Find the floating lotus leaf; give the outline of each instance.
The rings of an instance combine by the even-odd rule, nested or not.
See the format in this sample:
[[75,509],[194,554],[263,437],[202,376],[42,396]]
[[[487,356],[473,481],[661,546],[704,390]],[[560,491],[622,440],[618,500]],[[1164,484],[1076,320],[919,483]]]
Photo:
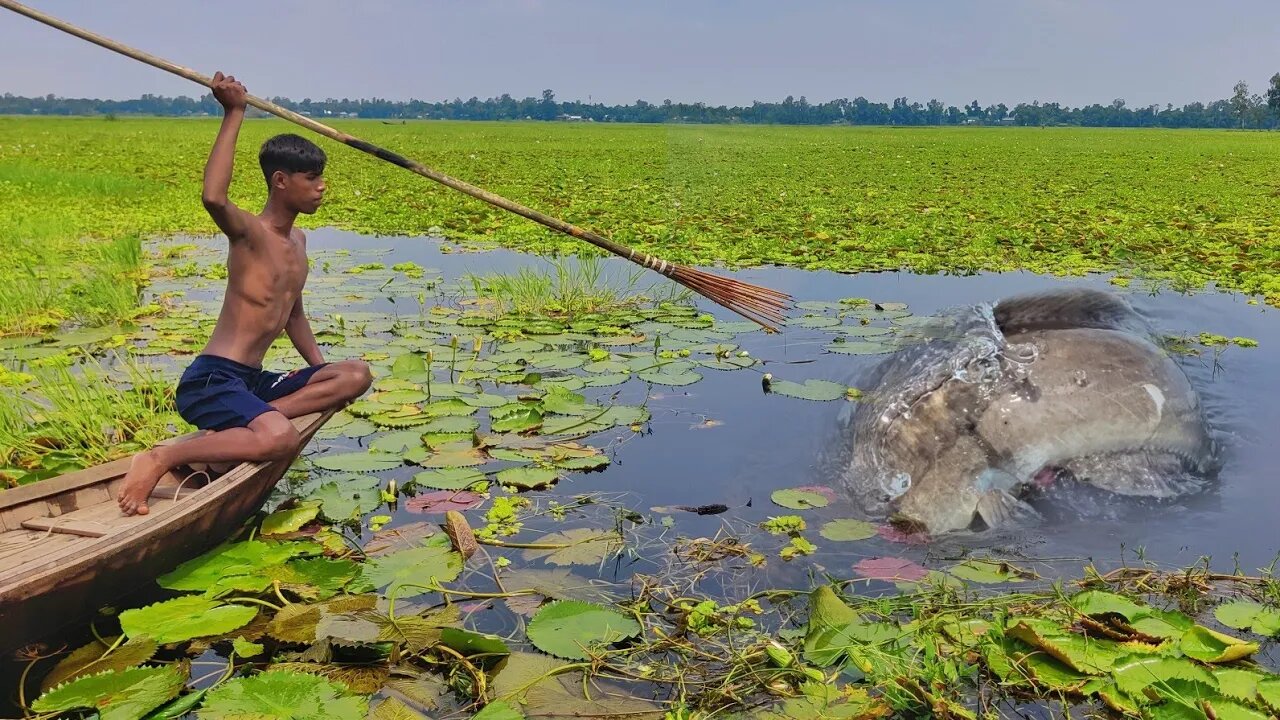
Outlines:
[[972,582],[987,584],[1018,583],[1025,581],[1017,569],[1003,562],[979,559],[970,559],[957,564],[948,569],[949,573],[955,577]]
[[323,548],[312,543],[250,540],[238,543],[225,544],[180,565],[170,572],[157,578],[158,584],[168,589],[216,594],[220,587],[236,587],[233,578],[246,577],[254,580],[250,588],[259,590],[265,588],[267,584],[262,571],[266,568],[282,564],[291,559],[304,555],[319,555]]
[[591,363],[584,365],[582,369],[588,373],[597,374],[630,374],[630,369],[625,363],[609,360],[604,360]]
[[447,627],[440,630],[440,642],[467,657],[473,657],[479,655],[492,656],[507,655],[511,651],[501,637],[495,635],[480,633],[460,628]]
[[[41,690],[46,691],[53,687],[84,676],[98,674],[108,670],[121,671],[150,660],[157,650],[157,644],[152,638],[142,637],[130,639],[109,654],[104,656],[110,646],[96,639],[72,652],[58,662],[41,681]],[[114,643],[115,637],[103,638],[108,643]]]
[[420,466],[427,468],[456,468],[483,465],[487,460],[479,449],[475,448],[454,449],[432,452],[421,457],[415,455],[411,460]]
[[1211,671],[1216,679],[1218,691],[1227,696],[1242,700],[1251,701],[1258,697],[1258,687],[1260,682],[1275,677],[1257,671],[1231,667],[1216,667]]
[[515,467],[503,470],[497,473],[495,478],[498,483],[505,487],[513,487],[520,490],[538,489],[546,487],[556,482],[560,476],[557,469],[533,467]]
[[256,675],[232,679],[210,690],[198,713],[199,720],[239,720],[243,718],[271,718],[275,720],[364,720],[367,708],[366,698],[349,694],[343,686],[314,675],[276,670],[270,670]]
[[136,720],[175,697],[185,684],[185,673],[176,666],[160,667],[138,667],[118,671],[114,670],[79,678],[43,694],[32,703],[31,709],[41,713],[63,713],[78,709],[96,709],[100,720]]
[[853,541],[871,538],[876,535],[876,527],[870,523],[854,519],[839,519],[825,523],[819,530],[820,536],[833,541]]
[[607,420],[603,412],[594,417],[564,416],[553,416],[545,418],[540,431],[543,435],[585,435],[606,430],[614,426],[613,422]]
[[836,596],[828,586],[821,586],[810,593],[810,615],[804,643],[805,659],[820,666],[831,665],[851,651],[865,645],[884,647],[897,642],[904,634],[903,630],[890,623],[866,622]]
[[467,417],[451,416],[446,416],[433,419],[421,428],[424,433],[467,433],[475,431],[479,427],[479,423]]
[[542,607],[530,621],[527,632],[530,641],[540,650],[562,658],[585,660],[590,658],[595,648],[638,636],[642,629],[637,621],[614,610],[598,605],[572,600],[561,600]]
[[378,428],[415,428],[426,424],[431,421],[431,416],[425,414],[418,408],[413,406],[392,412],[380,413],[371,416],[367,419]]
[[311,501],[302,503],[290,509],[277,511],[269,515],[263,520],[260,530],[260,534],[265,536],[295,532],[316,518],[319,514],[320,502]]
[[444,468],[440,469],[428,470],[417,473],[413,478],[413,482],[419,486],[441,490],[459,490],[468,488],[478,483],[487,483],[486,475],[478,471],[460,468]]
[[482,710],[474,715],[472,720],[524,720],[525,716],[518,708],[505,701],[499,700],[486,705]]
[[425,414],[435,417],[456,416],[467,416],[475,413],[479,405],[474,405],[461,398],[450,398],[442,400],[438,400],[427,404],[422,409]]
[[316,466],[329,470],[351,472],[377,472],[403,466],[403,459],[397,454],[378,452],[351,452],[339,454],[323,456],[313,461]]
[[896,349],[891,344],[868,341],[851,341],[853,342],[833,343],[825,346],[824,350],[834,353],[852,355],[874,354],[889,353]]
[[462,556],[453,550],[447,537],[441,535],[430,537],[422,547],[397,552],[370,560],[363,565],[364,578],[376,587],[386,588],[385,593],[389,595],[394,592],[397,597],[407,598],[428,592],[424,587],[405,587],[403,592],[396,592],[401,585],[409,583],[449,582],[457,578],[463,566]]
[[423,513],[443,513],[451,510],[464,511],[479,506],[483,501],[483,496],[475,493],[463,490],[439,490],[414,496],[405,502],[405,507],[408,511]]
[[1184,655],[1208,663],[1222,663],[1231,662],[1251,656],[1259,650],[1258,644],[1245,641],[1196,625],[1183,635],[1179,644],[1180,649]]
[[217,600],[202,596],[189,595],[122,612],[119,617],[122,630],[129,637],[149,637],[162,644],[185,641],[194,638],[224,634],[248,624],[257,614],[257,608],[253,606],[220,604]]
[[374,438],[369,444],[369,448],[374,451],[391,454],[400,454],[411,448],[417,447],[420,443],[421,430],[413,429],[387,433]]
[[392,365],[391,371],[394,378],[404,379],[427,372],[427,365],[425,356],[415,353],[407,353],[397,356]]
[[629,373],[619,373],[615,374],[606,374],[591,376],[584,379],[584,387],[609,387],[619,385],[628,381],[631,377]]
[[511,402],[511,398],[505,396],[485,393],[481,393],[473,396],[463,396],[456,398],[470,406],[478,408],[496,408]]
[[650,370],[637,373],[637,377],[647,382],[669,386],[683,386],[695,383],[702,379],[701,375],[691,370],[675,371]]
[[532,383],[535,387],[541,390],[560,389],[571,391],[581,390],[586,387],[586,382],[582,377],[575,375],[566,375],[568,376],[547,377],[545,376]]
[[[290,561],[281,566],[276,566],[266,569],[265,573],[270,579],[278,581],[305,596],[311,598],[327,599],[343,589],[360,574],[360,566],[350,559],[310,558]],[[296,586],[306,586],[308,592]]]
[[[429,720],[425,717],[413,710],[395,697],[388,697],[377,705],[368,716],[368,720]],[[523,720],[522,716],[517,716],[517,720]]]
[[802,488],[782,489],[774,491],[770,497],[773,502],[781,507],[798,510],[825,507],[831,502],[825,494]]
[[408,389],[376,392],[368,397],[366,401],[387,405],[396,406],[422,403],[428,399],[427,393],[419,389]]
[[881,557],[879,558],[867,558],[854,565],[854,572],[861,577],[892,582],[913,582],[921,580],[928,576],[928,570],[913,562],[902,558]]
[[321,514],[330,520],[341,521],[372,510],[382,503],[379,492],[380,480],[375,476],[356,474],[346,474],[334,477],[309,494],[308,499],[321,502]]
[[1217,683],[1213,675],[1204,667],[1184,658],[1175,658],[1145,655],[1122,657],[1112,663],[1111,672],[1120,690],[1131,695],[1139,695],[1146,687],[1176,679],[1195,681],[1203,683],[1216,689]]
[[[1075,671],[1088,674],[1106,673],[1130,652],[1122,646],[1113,642],[1093,639],[1065,631],[1052,622],[1036,618],[1014,618],[1009,621],[1007,635],[1046,652]],[[1130,692],[1122,683],[1120,689]]]
[[770,393],[814,401],[830,401],[845,398],[848,390],[848,386],[838,383],[823,380],[809,379],[802,384],[784,380],[777,380],[771,381],[770,388]]
[[566,415],[579,415],[592,412],[599,412],[599,407],[588,403],[582,395],[560,388],[552,388],[542,397],[541,402],[544,411]]
[[1214,610],[1215,617],[1226,626],[1236,629],[1249,629],[1253,632],[1266,636],[1280,635],[1280,610],[1249,601],[1235,601],[1220,605]]
[[540,426],[543,420],[543,413],[536,403],[518,402],[504,405],[490,410],[490,427],[493,432],[523,432]]
[[524,551],[524,557],[528,560],[543,559],[547,562],[554,565],[597,564],[607,556],[620,541],[617,534],[590,528],[576,528],[547,535],[537,541],[538,545],[567,545],[563,548],[529,549]]
[[824,316],[807,316],[788,321],[788,326],[804,328],[824,328],[841,325],[841,322],[839,318]]
[[1257,683],[1257,695],[1266,705],[1273,712],[1280,712],[1280,678],[1268,678]]
[[566,470],[587,471],[599,469],[608,466],[611,462],[609,458],[603,455],[594,455],[586,457],[570,457],[552,461],[555,467]]
[[559,353],[536,353],[528,357],[529,366],[541,370],[567,370],[577,368],[585,364],[584,356]]

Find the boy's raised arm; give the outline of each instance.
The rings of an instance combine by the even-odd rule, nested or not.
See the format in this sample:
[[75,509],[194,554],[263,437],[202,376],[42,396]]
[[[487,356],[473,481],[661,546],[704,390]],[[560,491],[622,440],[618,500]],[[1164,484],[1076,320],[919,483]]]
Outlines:
[[224,117],[204,171],[202,199],[203,205],[218,226],[233,243],[247,236],[252,216],[229,201],[228,191],[231,180],[237,136],[245,113],[247,93],[243,85],[231,77],[217,71],[213,78],[212,93],[224,109]]

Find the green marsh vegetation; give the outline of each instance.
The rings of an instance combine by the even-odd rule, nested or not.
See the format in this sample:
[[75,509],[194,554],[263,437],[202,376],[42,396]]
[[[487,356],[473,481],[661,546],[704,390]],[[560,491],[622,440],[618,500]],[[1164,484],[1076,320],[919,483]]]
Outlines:
[[[927,272],[1025,269],[1056,274],[1108,270],[1163,279],[1182,289],[1211,283],[1280,301],[1280,283],[1275,277],[1272,168],[1280,152],[1266,133],[1072,128],[840,128],[583,125],[422,122],[399,125],[339,120],[362,137],[519,201],[676,262],[739,265],[771,263],[848,271],[907,267]],[[2,118],[0,134],[20,141],[0,146],[0,231],[7,238],[33,235],[104,238],[214,232],[197,202],[201,170],[217,120]],[[543,252],[578,250],[581,243],[329,143],[331,184],[325,207],[307,222],[373,233],[413,235],[428,233]],[[260,202],[265,191],[255,172],[255,148],[264,138],[288,128],[282,121],[247,122],[232,195],[249,208]]]

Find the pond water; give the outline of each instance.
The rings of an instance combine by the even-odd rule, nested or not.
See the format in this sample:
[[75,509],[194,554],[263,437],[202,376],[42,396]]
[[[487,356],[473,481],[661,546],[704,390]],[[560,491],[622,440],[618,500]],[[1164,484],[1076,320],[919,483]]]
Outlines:
[[[1227,460],[1218,480],[1203,494],[1169,503],[1121,502],[1085,517],[1070,517],[1016,532],[956,534],[930,547],[910,547],[877,538],[858,543],[823,543],[811,560],[838,576],[861,557],[902,555],[926,562],[931,555],[951,557],[972,548],[1033,558],[1061,558],[1072,572],[1087,558],[1105,566],[1136,561],[1135,551],[1160,564],[1184,566],[1208,555],[1216,567],[1230,571],[1236,558],[1247,571],[1269,564],[1280,549],[1273,527],[1280,491],[1274,469],[1280,460],[1275,428],[1280,426],[1280,373],[1280,312],[1239,296],[1208,291],[1190,295],[1114,287],[1105,277],[1057,278],[1018,273],[954,276],[895,273],[848,275],[773,267],[734,271],[734,277],[791,293],[797,302],[838,300],[850,297],[905,303],[915,315],[927,315],[949,306],[989,301],[1017,293],[1060,286],[1088,286],[1121,292],[1166,335],[1197,335],[1202,332],[1256,339],[1258,348],[1228,347],[1219,354],[1210,347],[1178,360],[1202,396],[1212,425],[1226,446]],[[833,339],[829,330],[795,327],[804,310],[796,310],[790,327],[778,335],[749,331],[732,340],[763,363],[752,369],[730,372],[703,371],[704,379],[685,387],[654,386],[637,379],[592,393],[634,405],[646,401],[653,418],[639,436],[609,430],[584,442],[606,448],[612,463],[605,471],[575,475],[546,492],[550,497],[601,492],[646,515],[653,506],[725,504],[732,509],[716,517],[673,512],[676,533],[689,537],[739,531],[787,511],[768,501],[774,489],[817,484],[838,485],[816,462],[824,448],[839,441],[837,417],[845,401],[814,402],[762,392],[761,373],[799,382],[813,378],[856,385],[860,373],[885,356],[836,354],[822,350]],[[372,237],[328,229],[312,232],[309,243],[318,266],[325,260],[392,264],[409,261],[440,270],[446,281],[546,264],[536,257],[504,250],[441,253],[438,241],[428,238]],[[367,304],[347,304],[341,312],[418,313],[417,300],[403,293],[383,298],[372,292]],[[849,506],[839,502],[805,514],[812,530],[828,519],[850,516]],[[633,266],[611,257],[605,261],[606,275],[625,278]],[[704,299],[697,307],[723,320],[741,319]],[[786,565],[773,560],[769,573],[796,574],[808,559]],[[399,510],[394,523],[421,520],[422,516]],[[382,474],[409,478],[414,472],[407,468]],[[647,275],[638,284],[644,288],[658,276]],[[346,249],[351,257],[331,255]]]
[[[637,577],[681,576],[692,592],[741,598],[746,590],[813,587],[823,575],[852,578],[854,564],[872,557],[902,558],[942,569],[971,554],[1010,558],[1046,577],[1077,576],[1089,561],[1104,569],[1147,561],[1183,568],[1207,556],[1216,569],[1254,571],[1271,563],[1280,548],[1273,524],[1280,493],[1274,470],[1280,458],[1275,428],[1280,427],[1280,375],[1280,314],[1243,297],[1209,291],[1189,295],[1113,287],[1107,277],[1053,278],[1024,273],[934,276],[893,273],[851,275],[780,268],[755,268],[730,273],[739,279],[791,293],[799,305],[784,333],[770,334],[748,328],[733,314],[699,298],[697,309],[731,325],[732,336],[693,331],[682,338],[730,344],[758,361],[745,369],[694,367],[702,379],[687,385],[652,383],[634,375],[624,382],[578,390],[590,401],[647,408],[650,420],[639,425],[620,424],[579,441],[602,450],[611,463],[600,471],[567,473],[552,487],[520,494],[534,502],[515,541],[536,542],[546,534],[584,527],[623,530],[630,550],[595,564],[576,564],[570,570],[584,584],[613,583],[613,599],[629,597],[626,584]],[[1177,357],[1205,403],[1211,424],[1227,451],[1220,478],[1200,495],[1171,502],[1106,502],[1085,515],[1070,514],[1032,527],[995,532],[950,534],[929,545],[909,544],[878,536],[851,542],[828,541],[817,532],[826,521],[857,516],[854,507],[839,497],[839,482],[818,458],[842,441],[839,416],[850,409],[850,400],[812,401],[762,391],[763,373],[778,381],[824,380],[856,386],[862,374],[886,355],[831,353],[837,304],[846,297],[904,304],[916,318],[955,305],[985,302],[1018,293],[1061,286],[1084,286],[1121,291],[1165,335],[1194,337],[1203,332],[1255,339],[1259,346],[1217,349],[1190,343],[1201,352]],[[468,309],[468,274],[508,273],[545,264],[546,260],[505,250],[461,251],[433,238],[376,237],[322,228],[308,235],[314,265],[307,303],[317,334],[336,338],[347,325],[372,325],[363,342],[324,346],[329,359],[400,350],[405,339],[389,332],[392,322],[419,323],[435,306]],[[704,576],[668,550],[681,538],[738,537],[766,559],[759,568],[740,560],[735,572]],[[192,303],[209,316],[215,314],[223,283],[196,275],[161,280],[148,289],[148,300],[168,297],[178,311]],[[815,553],[786,561],[778,555],[789,539],[764,533],[758,526],[773,516],[804,516]],[[340,426],[312,442],[305,455],[312,462],[366,448],[393,430],[347,437]],[[389,514],[385,530],[439,522],[441,514],[421,514],[404,499],[395,506],[368,506],[356,540],[367,544],[374,536],[366,520],[370,514]],[[815,485],[837,488],[836,501],[822,508],[794,511],[774,505],[769,496],[778,489]],[[469,627],[509,635],[524,622],[511,607],[479,602],[467,608]],[[199,248],[168,262],[201,270],[220,264],[223,247],[214,239],[182,239],[158,245],[192,242]],[[381,487],[390,479],[407,486],[421,468],[404,465],[376,473]],[[490,554],[523,566],[556,569],[523,553],[489,547]],[[141,355],[173,376],[182,370],[190,356]],[[139,345],[154,342],[159,325],[182,332],[182,322],[162,319],[145,323]],[[624,278],[635,272],[632,265],[610,257],[602,262],[605,277]],[[456,586],[492,591],[488,574],[463,575]],[[421,280],[407,279],[390,266],[411,262],[428,269]],[[727,505],[721,514],[697,515],[671,506]],[[300,477],[284,487],[276,502],[293,489],[315,490],[315,481]],[[484,392],[515,396],[521,386],[485,384]],[[487,504],[465,513],[473,526],[483,526]],[[447,335],[430,339],[439,358],[450,353]],[[390,357],[374,360],[376,381],[389,373]],[[121,605],[131,608],[159,597],[154,589]],[[298,363],[296,355],[273,355],[273,368]],[[455,324],[462,353],[470,352],[471,339]],[[612,351],[653,352],[652,341]],[[493,461],[478,469],[489,474],[513,464]],[[649,287],[657,275],[640,275],[638,288]],[[878,315],[871,324],[887,328],[892,320]],[[366,273],[347,272],[368,263]],[[200,659],[217,662],[212,650]]]

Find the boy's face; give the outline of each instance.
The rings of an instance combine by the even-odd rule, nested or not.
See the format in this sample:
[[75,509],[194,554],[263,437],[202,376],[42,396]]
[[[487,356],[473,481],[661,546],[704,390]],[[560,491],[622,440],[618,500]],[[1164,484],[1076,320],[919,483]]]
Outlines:
[[272,193],[279,196],[289,208],[304,214],[313,214],[321,204],[326,187],[322,173],[316,172],[292,172],[276,171],[272,177]]

